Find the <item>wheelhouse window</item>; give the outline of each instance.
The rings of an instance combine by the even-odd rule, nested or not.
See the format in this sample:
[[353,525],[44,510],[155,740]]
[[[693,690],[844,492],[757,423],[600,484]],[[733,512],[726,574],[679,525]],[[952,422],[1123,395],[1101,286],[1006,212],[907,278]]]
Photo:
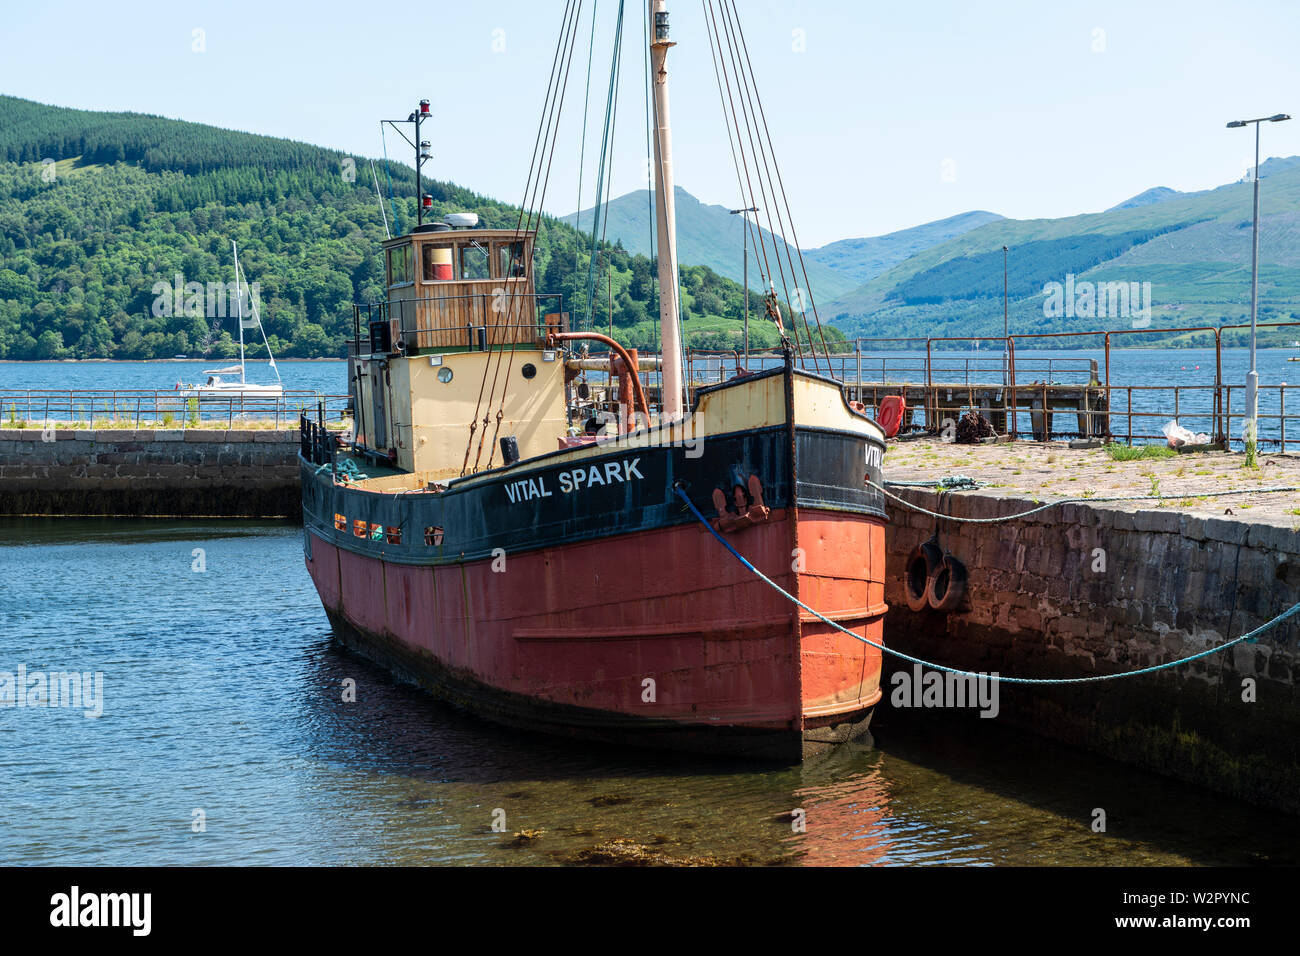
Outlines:
[[460,278],[464,280],[482,280],[491,278],[491,262],[488,248],[476,241],[471,241],[460,246]]
[[411,266],[411,248],[409,244],[393,247],[388,250],[388,284],[392,286],[413,282]]
[[453,245],[445,243],[431,243],[423,245],[423,281],[449,281],[455,278],[453,263]]
[[500,243],[497,247],[499,266],[499,276],[505,278],[523,278],[527,272],[524,256],[525,252],[525,244],[521,241]]

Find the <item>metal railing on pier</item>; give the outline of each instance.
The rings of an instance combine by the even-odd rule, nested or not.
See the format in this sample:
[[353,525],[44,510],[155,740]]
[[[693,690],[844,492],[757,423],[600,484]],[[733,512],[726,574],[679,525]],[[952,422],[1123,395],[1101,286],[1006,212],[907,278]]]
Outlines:
[[[1016,334],[1006,337],[859,338],[848,341],[841,352],[820,359],[824,375],[826,367],[843,383],[848,398],[863,402],[872,414],[886,395],[904,395],[916,425],[936,432],[971,408],[992,419],[998,431],[1015,439],[1099,438],[1131,444],[1166,440],[1161,427],[1170,420],[1227,448],[1244,446],[1245,384],[1224,378],[1224,333],[1249,329],[1241,325]],[[1113,352],[1139,336],[1201,334],[1213,349],[1213,381],[1188,384],[1119,381],[1112,375]],[[1282,382],[1259,385],[1258,442],[1284,452],[1300,443],[1300,385]],[[779,352],[751,350],[748,358],[734,350],[686,349],[686,378],[690,389],[727,380],[745,369],[752,372],[781,365]],[[1041,356],[1044,348],[1097,349],[1099,357]],[[1300,328],[1300,322],[1259,323],[1260,331]],[[955,354],[963,345],[988,351],[987,357]],[[1041,354],[1025,356],[1027,348]]]
[[348,416],[348,395],[329,395],[310,390],[286,390],[279,394],[235,393],[226,394],[206,392],[197,395],[173,390],[116,389],[0,389],[0,427],[19,428],[46,426],[83,429],[249,428],[292,428],[304,409],[321,410],[328,421],[340,422]]

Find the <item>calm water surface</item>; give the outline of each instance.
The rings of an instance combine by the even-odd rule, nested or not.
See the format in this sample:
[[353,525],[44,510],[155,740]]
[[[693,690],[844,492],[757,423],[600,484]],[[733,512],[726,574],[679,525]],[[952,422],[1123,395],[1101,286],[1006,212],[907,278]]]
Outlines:
[[[973,716],[920,727],[904,713],[880,714],[874,747],[853,745],[799,768],[766,768],[615,750],[502,730],[455,712],[336,647],[302,561],[300,530],[285,524],[25,520],[0,523],[0,562],[7,593],[0,607],[0,671],[103,671],[104,716],[88,720],[80,710],[0,708],[0,862],[12,864],[556,864],[607,840],[629,840],[670,856],[812,864],[1121,864],[1297,863],[1300,823],[1008,731]],[[1108,809],[1109,833],[1096,835],[1087,826],[1097,805]],[[528,847],[509,847],[515,830],[545,831]],[[793,834],[788,815],[796,807],[807,811],[807,833]],[[356,680],[357,702],[341,701],[344,678]],[[492,832],[492,812],[505,810],[508,833]],[[206,833],[191,832],[196,808],[206,815]],[[206,571],[193,571],[195,548],[203,549]]]

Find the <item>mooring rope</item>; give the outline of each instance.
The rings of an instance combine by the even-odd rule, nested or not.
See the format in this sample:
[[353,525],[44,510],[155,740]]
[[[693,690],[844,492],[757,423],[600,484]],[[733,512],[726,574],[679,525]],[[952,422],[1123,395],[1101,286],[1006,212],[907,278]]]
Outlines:
[[1300,613],[1300,602],[1256,629],[1215,647],[1181,659],[1131,671],[1074,678],[1026,678],[999,676],[968,671],[928,661],[885,646],[855,633],[823,615],[782,588],[753,565],[717,532],[689,498],[680,485],[675,485],[674,490],[698,520],[742,565],[770,587],[791,602],[847,636],[906,661],[936,670],[962,676],[988,679],[1008,683],[1032,685],[1057,685],[1091,683],[1147,674],[1182,665],[1214,654],[1246,641],[1250,641],[1290,618]]
[[[1300,491],[1300,486],[1278,486],[1220,491],[1202,491],[1160,495],[1138,495],[1095,497],[1075,497],[1059,499],[1017,514],[987,518],[974,518],[940,514],[913,503],[888,491],[884,486],[868,479],[866,483],[905,507],[929,516],[962,523],[991,524],[1014,520],[1030,516],[1060,505],[1072,503],[1101,503],[1131,501],[1203,498]],[[932,485],[917,483],[888,482],[894,486],[936,487],[942,490],[952,490],[957,487],[938,483]]]
[[887,481],[883,483],[893,487],[937,488],[943,490],[974,490],[981,487],[976,479],[962,475],[951,475],[935,480],[895,481]]
[[335,470],[330,462],[326,462],[317,468],[314,474],[318,475],[327,470],[337,478],[343,481],[358,481],[367,479],[368,475],[360,470],[353,459],[342,459]]

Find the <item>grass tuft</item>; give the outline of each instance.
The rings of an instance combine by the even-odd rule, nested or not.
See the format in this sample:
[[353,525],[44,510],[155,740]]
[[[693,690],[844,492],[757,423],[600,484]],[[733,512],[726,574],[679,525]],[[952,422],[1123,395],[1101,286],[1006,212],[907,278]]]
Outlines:
[[1119,461],[1127,461],[1149,459],[1161,459],[1174,457],[1177,453],[1168,447],[1157,445],[1147,445],[1129,446],[1113,442],[1103,447],[1110,460]]

